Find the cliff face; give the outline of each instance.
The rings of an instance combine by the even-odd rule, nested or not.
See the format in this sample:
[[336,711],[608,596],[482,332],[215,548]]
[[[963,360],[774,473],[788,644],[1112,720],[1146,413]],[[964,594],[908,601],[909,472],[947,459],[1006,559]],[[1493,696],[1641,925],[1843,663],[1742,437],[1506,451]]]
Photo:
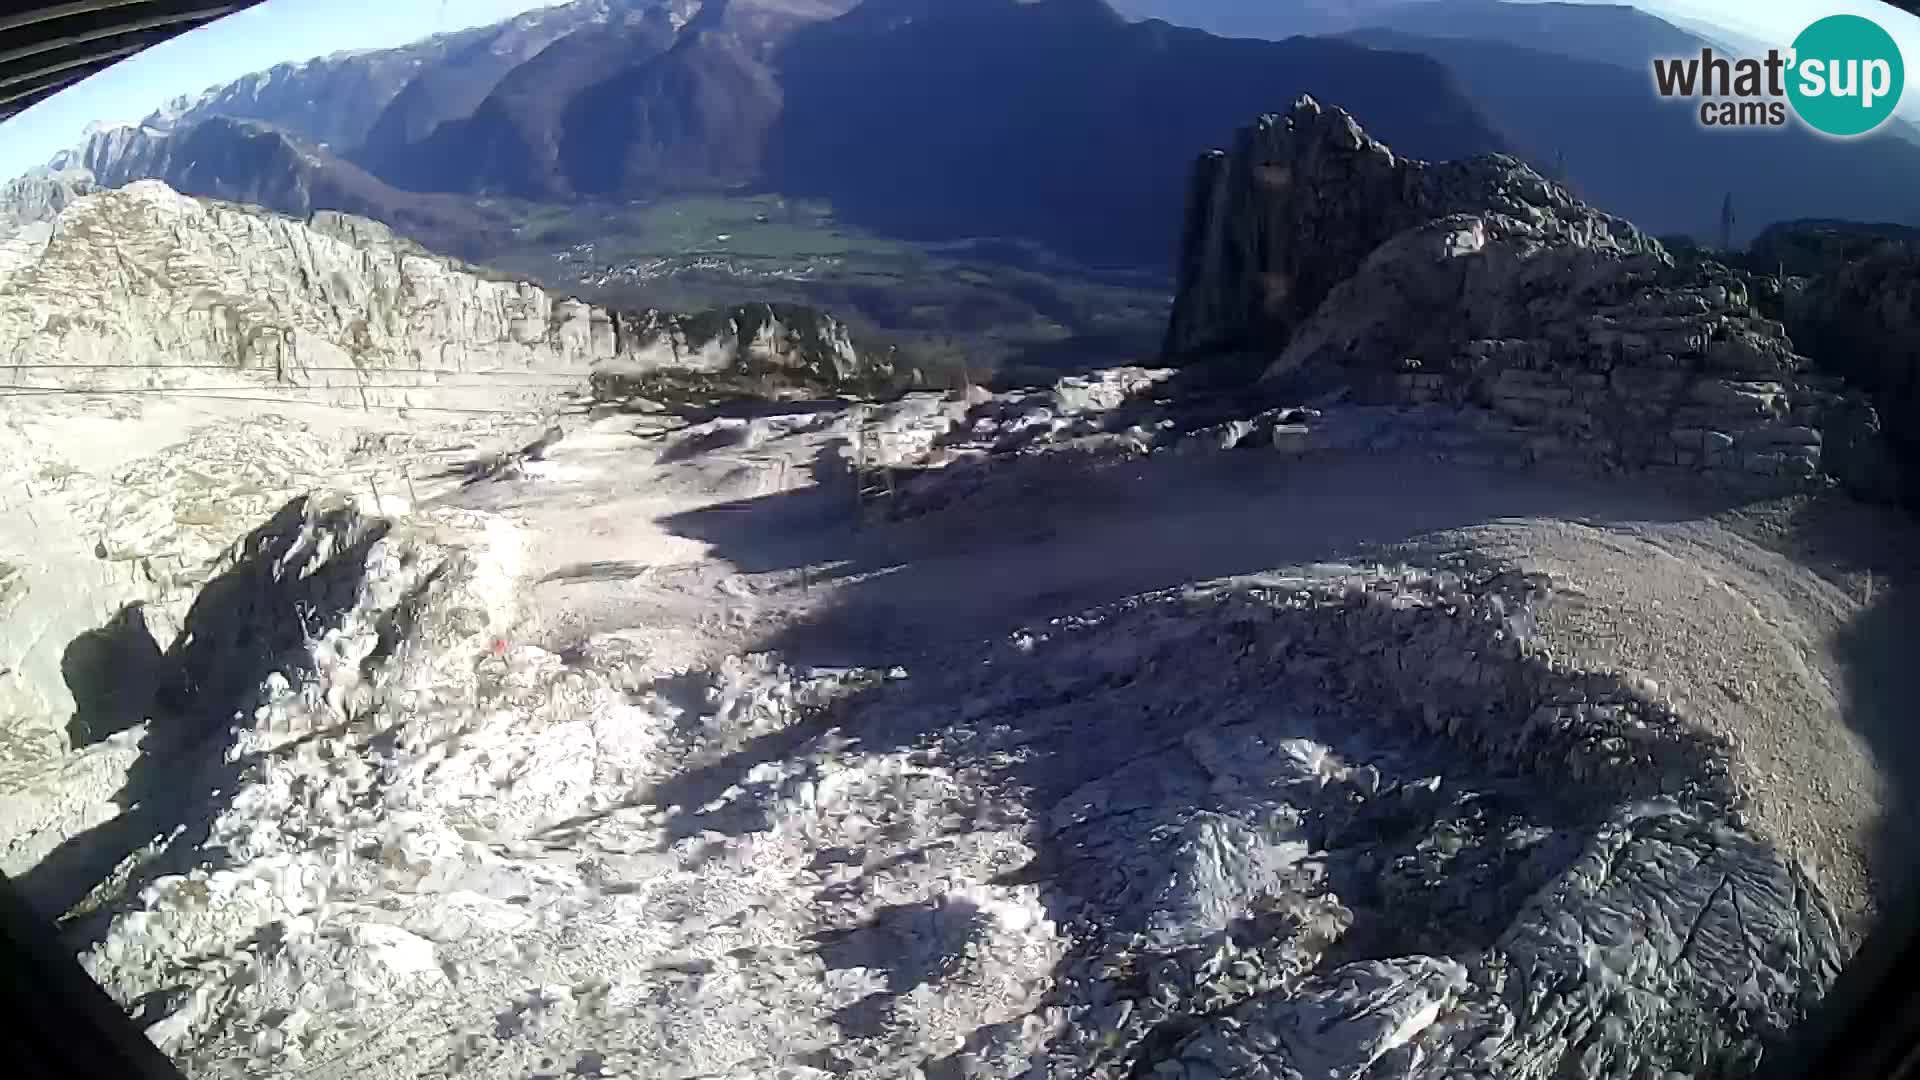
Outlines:
[[1798,222],[1769,229],[1755,242],[1752,261],[1760,267],[1777,266],[1796,276],[1785,279],[1783,317],[1801,348],[1823,367],[1843,375],[1869,392],[1882,416],[1888,441],[1903,463],[1904,486],[1900,493],[1907,500],[1920,500],[1920,231],[1896,226],[1866,226],[1840,222]]
[[1349,113],[1304,98],[1287,115],[1268,115],[1238,133],[1231,151],[1215,151],[1199,158],[1191,184],[1178,273],[1178,297],[1165,348],[1175,355],[1213,348],[1280,348],[1338,284],[1353,275],[1377,248],[1398,233],[1449,214],[1486,212],[1530,221],[1546,235],[1567,238],[1569,243],[1635,255],[1651,254],[1658,247],[1629,223],[1586,207],[1512,157],[1497,155],[1436,164],[1401,157],[1362,130]]
[[[55,387],[183,385],[243,375],[266,383],[340,389],[355,403],[442,406],[470,396],[500,397],[460,375],[523,371],[569,377],[603,365],[625,373],[670,368],[716,372],[742,366],[804,368],[827,381],[864,375],[870,368],[835,320],[804,308],[672,318],[653,311],[629,315],[554,296],[534,284],[489,280],[398,237],[378,222],[333,212],[318,212],[305,222],[249,207],[190,199],[157,182],[143,181],[74,202],[40,235],[24,237],[0,277],[0,355]],[[373,376],[383,370],[426,375],[401,389]],[[459,390],[432,385],[442,378],[459,382]]]
[[96,190],[95,178],[85,169],[76,167],[50,168],[33,170],[0,186],[0,239],[4,239],[25,226],[48,221],[73,201]]
[[369,222],[325,214],[308,224],[248,207],[197,201],[150,180],[78,201],[57,219],[44,252],[0,284],[0,333],[16,363],[105,365],[101,380],[157,378],[203,365],[263,373],[286,382],[348,382],[337,369],[393,367],[476,370],[585,367],[592,355],[592,318],[585,304],[558,302],[536,286],[484,281],[401,241]]
[[1719,267],[1681,273],[1660,245],[1625,221],[1589,208],[1514,159],[1500,154],[1439,165],[1404,160],[1360,130],[1347,114],[1303,98],[1285,116],[1269,116],[1240,134],[1232,151],[1209,154],[1196,167],[1167,352],[1174,355],[1235,348],[1269,355],[1268,382],[1316,388],[1340,385],[1368,400],[1473,406],[1490,435],[1511,442],[1529,460],[1559,459],[1700,473],[1744,487],[1792,487],[1835,472],[1865,490],[1881,486],[1877,415],[1835,379],[1812,376],[1780,323],[1756,313],[1741,279]]

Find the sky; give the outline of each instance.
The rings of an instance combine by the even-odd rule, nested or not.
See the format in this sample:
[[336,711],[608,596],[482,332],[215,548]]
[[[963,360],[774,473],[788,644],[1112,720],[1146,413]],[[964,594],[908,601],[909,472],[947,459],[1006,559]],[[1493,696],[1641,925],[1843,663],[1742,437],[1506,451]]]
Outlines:
[[[557,0],[270,0],[138,54],[0,124],[0,178],[16,176],[80,141],[88,124],[95,122],[135,122],[169,99],[202,90],[281,63],[352,49],[391,47],[434,34],[490,23]],[[1655,15],[1693,24],[1689,29],[1727,28],[1746,40],[1727,40],[1728,47],[1757,44],[1785,46],[1808,23],[1828,14],[1851,12],[1874,18],[1897,39],[1910,66],[1909,81],[1920,83],[1920,18],[1873,0],[1635,0],[1634,5]],[[1904,95],[1899,115],[1920,122],[1920,84]]]

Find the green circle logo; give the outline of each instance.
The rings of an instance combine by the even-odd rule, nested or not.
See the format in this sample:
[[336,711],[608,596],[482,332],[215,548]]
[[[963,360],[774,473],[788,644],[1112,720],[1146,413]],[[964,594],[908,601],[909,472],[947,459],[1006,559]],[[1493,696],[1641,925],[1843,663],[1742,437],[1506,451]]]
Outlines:
[[1904,64],[1895,40],[1875,22],[1857,15],[1833,15],[1814,22],[1799,34],[1792,44],[1788,96],[1798,116],[1813,129],[1832,136],[1849,137],[1871,132],[1889,117],[1900,100],[1904,86]]

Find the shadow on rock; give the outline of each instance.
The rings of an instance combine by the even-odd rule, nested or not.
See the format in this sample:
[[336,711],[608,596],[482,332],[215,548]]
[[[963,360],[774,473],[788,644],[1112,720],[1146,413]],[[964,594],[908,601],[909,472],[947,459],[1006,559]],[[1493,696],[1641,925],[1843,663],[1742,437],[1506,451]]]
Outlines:
[[1711,510],[1696,502],[1664,499],[1629,484],[1561,477],[1549,471],[1489,470],[1411,458],[1365,457],[1304,463],[1252,450],[1087,463],[1052,453],[991,465],[983,483],[939,510],[902,521],[863,524],[845,473],[825,453],[815,469],[824,485],[701,508],[665,518],[662,525],[680,535],[702,540],[744,573],[776,573],[829,562],[843,579],[833,609],[758,644],[802,664],[879,667],[909,661],[930,645],[997,634],[1014,625],[1063,615],[1131,595],[1187,582],[1335,559],[1418,541],[1433,533],[1528,517],[1557,517],[1595,524],[1694,519]]
[[[78,920],[101,905],[103,888],[129,896],[154,877],[183,870],[179,860],[198,850],[246,761],[226,761],[235,728],[268,675],[310,664],[305,646],[338,622],[359,597],[370,548],[386,534],[387,523],[301,496],[232,547],[195,600],[172,647],[160,654],[136,608],[128,608],[106,627],[83,636],[67,649],[65,669],[80,707],[73,726],[96,740],[145,719],[149,727],[139,755],[114,798],[119,815],[68,839],[18,879],[23,892],[42,913]],[[83,948],[105,931],[102,917],[70,928]],[[138,665],[134,680],[123,679],[114,665],[130,658]]]
[[894,1001],[918,987],[954,975],[967,948],[985,934],[988,917],[973,903],[961,897],[946,897],[934,902],[890,906],[879,911],[867,924],[856,929],[819,935],[814,941],[827,970],[867,970],[884,972],[886,986],[837,1011],[834,1020],[848,1036],[875,1037],[885,1032]]
[[[852,556],[839,603],[758,643],[801,665],[908,668],[778,738],[699,770],[686,790],[659,793],[685,811],[675,835],[738,830],[766,797],[752,771],[772,755],[802,762],[817,731],[844,755],[915,763],[887,798],[940,806],[960,769],[981,785],[977,803],[947,804],[959,829],[1016,820],[1037,858],[994,879],[994,888],[1036,885],[1048,918],[1073,938],[1044,1004],[1070,1018],[1053,1066],[1069,1075],[1096,1059],[1135,1076],[1174,1064],[1230,1012],[1368,1012],[1367,994],[1416,1006],[1439,979],[1462,1004],[1419,1035],[1422,1051],[1469,1073],[1497,1072],[1517,1054],[1707,1072],[1781,1036],[1838,971],[1837,919],[1787,860],[1731,827],[1727,751],[1618,676],[1560,670],[1521,646],[1542,582],[1463,561],[1414,585],[1334,564],[1365,552],[1431,546],[1432,534],[1524,516],[1608,523],[1699,516],[1699,505],[1665,504],[1632,487],[1399,459],[1291,464],[1238,451],[1223,458],[1138,460],[1023,493],[1024,514],[979,522],[981,504],[863,530],[844,520],[817,524]],[[865,968],[886,980],[835,1017],[848,1036],[884,1040],[904,995],[940,975],[967,946],[912,929],[922,914],[890,910],[819,945],[827,967]],[[668,519],[750,573],[789,569],[763,538],[790,515],[789,496],[772,496]],[[940,873],[925,836],[876,835],[870,847],[832,860],[864,867],[829,898],[883,894],[889,875]],[[1019,1020],[980,1027],[951,1061],[927,1063],[929,1075],[995,1075],[1025,1037]],[[1600,953],[1651,1000],[1673,1001],[1659,1018],[1622,1013],[1607,980],[1563,964]],[[1781,991],[1727,1021],[1712,1002],[1752,978]],[[1597,1050],[1569,1016],[1609,1016],[1608,1045]],[[1712,1037],[1675,1050],[1660,1032],[1697,1027]],[[1338,1038],[1300,1052],[1348,1053]]]
[[70,743],[77,750],[143,723],[163,678],[167,660],[148,628],[142,604],[136,603],[123,607],[109,623],[73,638],[62,655],[62,675],[75,701],[75,711],[67,726]]
[[1836,647],[1846,672],[1845,721],[1866,741],[1888,788],[1869,861],[1876,868],[1875,893],[1882,904],[1891,902],[1916,885],[1915,871],[1920,865],[1909,831],[1916,812],[1920,812],[1920,735],[1908,687],[1916,657],[1920,657],[1920,587],[1909,581],[1891,587],[1839,634]]

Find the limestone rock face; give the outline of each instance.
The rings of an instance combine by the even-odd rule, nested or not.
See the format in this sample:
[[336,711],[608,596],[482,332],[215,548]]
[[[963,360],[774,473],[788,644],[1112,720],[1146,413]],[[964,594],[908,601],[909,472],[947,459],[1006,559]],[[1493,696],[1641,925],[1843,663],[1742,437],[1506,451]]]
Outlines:
[[[622,372],[676,367],[696,371],[803,367],[830,383],[869,369],[842,323],[808,309],[758,305],[695,316],[619,313],[555,295],[532,283],[493,280],[398,237],[375,221],[333,212],[319,212],[304,222],[250,207],[188,198],[152,180],[80,199],[50,225],[23,232],[0,247],[0,354],[27,374],[45,374],[51,386],[103,389],[187,385],[210,378],[232,384],[236,374],[271,385],[340,390],[356,405],[445,405],[495,391],[476,384],[474,377],[508,372],[553,377],[556,390],[600,367]],[[409,372],[404,388],[382,374]]]
[[848,327],[828,314],[798,305],[753,303],[683,315],[654,309],[614,315],[619,354],[616,360],[602,367],[611,375],[635,375],[671,369],[710,374],[736,369],[788,372],[828,384],[853,381],[875,370],[876,364],[862,357],[852,341]]
[[196,201],[152,181],[82,199],[60,215],[39,258],[15,270],[0,288],[0,338],[14,363],[88,365],[79,385],[155,380],[206,368],[258,373],[287,384],[352,385],[361,369],[585,370],[593,358],[592,312],[584,304],[559,302],[536,285],[485,281],[444,260],[399,243],[370,223],[347,226],[323,217],[315,227],[247,207]]
[[[1763,265],[1770,256],[1791,273],[1799,271],[1810,275],[1788,279],[1783,314],[1797,341],[1810,357],[1872,393],[1889,442],[1905,473],[1913,474],[1920,459],[1920,236],[1899,226],[1840,228],[1831,223],[1809,222],[1776,226],[1756,241],[1756,257]],[[1914,495],[1911,475],[1903,495]],[[1897,489],[1900,481],[1888,478],[1887,483]]]
[[1338,283],[1355,273],[1374,250],[1398,233],[1449,214],[1490,212],[1516,218],[1547,238],[1634,255],[1654,255],[1659,246],[1624,220],[1591,210],[1511,156],[1493,155],[1437,165],[1401,157],[1362,130],[1349,114],[1303,96],[1286,115],[1268,115],[1238,133],[1232,151],[1214,151],[1197,162],[1190,195],[1179,272],[1179,294],[1166,347],[1174,355],[1205,349],[1280,346]]
[[62,168],[48,167],[32,170],[0,186],[0,242],[29,226],[49,221],[69,204],[96,189],[95,176],[88,170],[77,165]]
[[1237,349],[1268,354],[1267,381],[1324,391],[1338,386],[1369,402],[1479,407],[1490,429],[1525,443],[1529,457],[1701,472],[1743,488],[1774,489],[1821,482],[1827,429],[1844,430],[1849,465],[1872,458],[1858,445],[1877,424],[1868,406],[1836,381],[1809,377],[1782,324],[1757,313],[1741,278],[1711,265],[1682,273],[1657,242],[1619,218],[1587,207],[1513,158],[1497,155],[1438,165],[1404,160],[1360,130],[1348,115],[1303,97],[1285,116],[1269,116],[1241,133],[1232,152],[1207,155],[1197,166],[1175,310],[1166,345],[1170,355]]

